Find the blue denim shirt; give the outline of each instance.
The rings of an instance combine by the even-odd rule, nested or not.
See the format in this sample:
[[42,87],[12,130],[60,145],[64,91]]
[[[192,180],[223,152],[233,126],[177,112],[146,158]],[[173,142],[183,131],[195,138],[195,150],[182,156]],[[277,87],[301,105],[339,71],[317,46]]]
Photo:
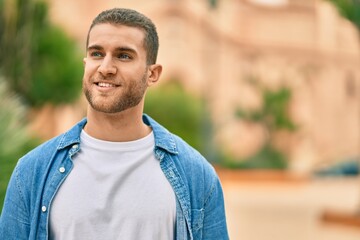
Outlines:
[[[69,131],[42,144],[20,159],[10,179],[0,220],[0,239],[9,240],[43,240],[48,239],[49,215],[52,201],[59,188],[73,167],[72,158],[79,150],[81,146],[80,139],[80,133],[87,120],[83,119]],[[160,162],[160,166],[171,185],[175,193],[177,201],[176,208],[176,239],[181,240],[197,239],[212,240],[222,240],[229,239],[227,231],[222,190],[219,180],[214,170],[208,162],[195,150],[178,137],[172,134],[148,116],[144,114],[143,119],[146,124],[152,127],[155,138],[155,147],[154,152],[156,157]]]

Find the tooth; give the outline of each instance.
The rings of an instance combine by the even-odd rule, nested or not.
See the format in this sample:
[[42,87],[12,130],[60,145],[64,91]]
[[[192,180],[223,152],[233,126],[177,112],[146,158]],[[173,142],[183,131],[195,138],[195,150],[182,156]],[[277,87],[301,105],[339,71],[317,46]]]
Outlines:
[[101,83],[101,82],[97,84],[101,87],[115,87],[115,85],[108,83]]

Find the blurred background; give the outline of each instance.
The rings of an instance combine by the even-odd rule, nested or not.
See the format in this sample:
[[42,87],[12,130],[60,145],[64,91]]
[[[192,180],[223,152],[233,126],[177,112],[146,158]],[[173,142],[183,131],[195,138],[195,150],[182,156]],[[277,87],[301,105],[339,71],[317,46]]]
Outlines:
[[86,102],[81,93],[81,85],[87,32],[92,20],[100,11],[115,7],[133,8],[150,17],[156,25],[159,33],[160,47],[158,61],[164,68],[160,83],[148,91],[145,111],[169,129],[180,136],[205,155],[217,170],[224,188],[228,225],[231,239],[260,240],[347,240],[360,239],[360,37],[360,0],[108,0],[104,1],[86,0],[0,0],[0,207],[2,205],[7,183],[18,158],[40,143],[65,131],[86,115]]

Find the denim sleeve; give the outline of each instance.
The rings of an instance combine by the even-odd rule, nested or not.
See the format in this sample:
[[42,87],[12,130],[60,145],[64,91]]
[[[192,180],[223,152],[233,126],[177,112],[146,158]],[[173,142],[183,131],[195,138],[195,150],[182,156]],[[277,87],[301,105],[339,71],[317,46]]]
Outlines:
[[30,228],[29,217],[29,212],[27,208],[24,200],[24,196],[21,190],[21,187],[19,183],[19,175],[18,168],[16,167],[11,177],[7,190],[3,207],[2,212],[0,218],[0,239],[13,240],[23,240],[28,239],[29,235]]
[[218,177],[215,177],[211,189],[210,193],[208,197],[205,202],[204,210],[203,233],[203,239],[210,240],[228,240],[229,238],[227,228],[225,212],[224,200],[222,188]]

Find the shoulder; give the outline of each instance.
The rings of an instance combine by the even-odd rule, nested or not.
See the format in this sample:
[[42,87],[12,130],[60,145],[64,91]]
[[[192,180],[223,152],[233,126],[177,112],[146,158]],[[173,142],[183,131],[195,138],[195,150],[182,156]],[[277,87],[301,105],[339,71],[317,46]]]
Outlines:
[[199,151],[195,149],[182,139],[178,136],[174,134],[171,134],[175,140],[178,153],[176,157],[178,164],[184,169],[186,173],[190,173],[190,175],[198,177],[200,173],[200,175],[204,176],[204,179],[211,179],[217,177],[216,173],[213,167],[210,163]]
[[50,161],[55,154],[60,141],[63,135],[60,135],[43,143],[26,154],[21,158],[19,160],[16,167],[16,171],[25,172],[31,172],[33,171],[31,170],[44,168]]
[[155,138],[155,143],[156,147],[169,154],[176,166],[180,173],[188,179],[189,178],[203,176],[202,178],[206,181],[212,181],[217,177],[214,169],[210,163],[206,160],[204,156],[186,142],[180,137],[170,132],[165,128],[153,119],[145,114],[143,118],[145,123],[151,126],[153,130]]
[[47,167],[55,157],[59,158],[58,157],[62,152],[66,152],[69,146],[79,143],[80,134],[82,127],[86,122],[86,119],[84,119],[75,125],[68,131],[53,138],[46,141],[35,148],[22,157],[18,162],[16,169],[19,170],[23,170],[28,172],[32,169],[36,169],[40,170]]
[[223,198],[222,195],[222,189],[221,185],[220,180],[213,166],[209,163],[205,157],[179,137],[173,134],[179,154],[174,155],[172,158],[178,172],[183,182],[187,186],[187,190],[189,194],[189,200],[193,209],[202,209],[206,206],[213,202],[220,204]]

